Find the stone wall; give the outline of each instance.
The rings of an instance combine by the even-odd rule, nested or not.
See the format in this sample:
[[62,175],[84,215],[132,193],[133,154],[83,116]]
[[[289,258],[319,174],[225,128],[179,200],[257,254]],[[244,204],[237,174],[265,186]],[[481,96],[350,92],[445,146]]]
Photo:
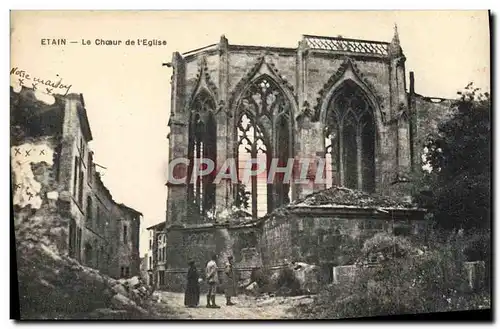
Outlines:
[[202,228],[185,227],[169,228],[168,233],[166,284],[165,289],[182,290],[184,286],[188,258],[194,259],[198,268],[203,272],[206,264],[214,253],[218,256],[218,266],[222,270],[229,254],[233,255],[238,275],[238,280],[243,281],[249,279],[253,270],[263,268],[272,273],[277,272],[289,262],[294,261],[319,265],[325,275],[330,275],[334,267],[354,264],[365,241],[381,231],[391,234],[426,234],[426,226],[421,212],[408,212],[402,211],[391,215],[376,213],[372,210],[354,210],[341,212],[319,213],[305,209],[301,212],[273,215],[254,226],[240,227],[224,225],[208,225]]
[[390,234],[426,234],[425,222],[417,216],[413,220],[407,215],[391,217],[377,214],[357,214],[346,212],[342,213],[318,214],[311,213],[307,214],[290,213],[285,216],[272,216],[263,223],[261,242],[263,263],[265,267],[276,267],[288,262],[295,261],[318,265],[322,268],[326,277],[332,274],[328,273],[336,266],[353,265],[358,256],[365,241],[380,232],[386,232]]
[[[205,266],[214,254],[218,256],[217,263],[221,271],[227,262],[227,257],[232,254],[238,278],[238,280],[250,278],[252,269],[261,267],[262,263],[260,253],[260,249],[258,244],[260,236],[258,228],[252,227],[238,227],[226,225],[207,225],[206,227],[188,228],[172,227],[168,230],[167,239],[167,257],[166,284],[165,289],[181,290],[185,283],[185,276],[187,272],[187,263],[189,259],[193,259],[198,269],[204,273]],[[222,271],[220,276],[221,284],[223,278]]]

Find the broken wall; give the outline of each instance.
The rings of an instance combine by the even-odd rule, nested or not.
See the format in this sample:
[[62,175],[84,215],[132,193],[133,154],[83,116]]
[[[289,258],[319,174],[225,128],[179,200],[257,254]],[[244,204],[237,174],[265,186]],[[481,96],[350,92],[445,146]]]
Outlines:
[[410,97],[412,97],[412,107],[414,110],[414,131],[412,144],[415,154],[414,156],[415,168],[419,169],[423,165],[422,158],[424,146],[428,139],[428,137],[438,132],[438,124],[451,118],[453,100],[438,98],[429,98],[415,94]]
[[32,138],[28,137],[16,145],[11,146],[12,196],[14,224],[16,241],[30,240],[35,241],[43,240],[45,244],[50,245],[63,254],[68,251],[68,235],[69,219],[58,212],[58,207],[63,206],[59,200],[59,195],[61,191],[56,179],[57,165],[54,161],[57,156],[54,151],[59,143],[58,139],[53,137],[46,137]]

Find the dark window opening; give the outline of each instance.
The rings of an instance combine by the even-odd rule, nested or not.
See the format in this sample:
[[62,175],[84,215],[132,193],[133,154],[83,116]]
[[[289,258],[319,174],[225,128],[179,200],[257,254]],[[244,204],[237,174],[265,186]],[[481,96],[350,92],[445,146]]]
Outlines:
[[68,253],[69,257],[74,258],[76,254],[77,241],[76,237],[77,231],[76,223],[74,219],[70,219],[69,230],[69,244]]
[[100,212],[102,212],[99,206],[100,205],[97,205],[96,210],[96,216],[95,220],[97,229],[101,229],[101,219],[102,213]]
[[76,255],[76,260],[81,261],[82,240],[82,230],[79,226],[77,229],[76,244],[76,251],[75,249]]
[[87,170],[87,181],[90,185],[92,183],[93,165],[92,153],[90,152],[88,153]]
[[123,225],[123,242],[126,243],[127,243],[128,239],[128,227],[127,225]]
[[165,286],[165,272],[163,271],[159,271],[159,285],[163,286],[164,284]]
[[123,266],[122,265],[121,270],[120,276],[123,278],[128,278],[130,275],[129,267],[127,266]]
[[60,158],[61,160],[62,143],[60,143],[56,146],[54,154],[54,162],[53,162],[55,166],[55,179],[58,183],[60,179],[61,166],[61,163]]
[[90,196],[87,196],[87,205],[86,209],[87,225],[92,225],[92,200]]
[[[278,168],[287,167],[289,158],[291,154],[290,147],[291,149],[290,141],[292,137],[290,129],[289,118],[287,113],[281,113],[276,120],[276,141],[277,139],[276,151],[278,159]],[[280,172],[275,174],[274,180],[275,194],[275,204],[270,207],[279,207],[290,203],[291,199],[291,191],[289,182],[285,181],[285,174]]]
[[324,265],[324,281],[328,283],[329,284],[334,283],[334,264],[332,263],[328,263]]
[[80,171],[79,175],[78,190],[78,201],[79,205],[83,207],[83,188],[84,182],[83,171]]
[[75,158],[74,168],[73,185],[73,195],[76,199],[77,194],[77,190],[78,174],[79,162],[79,158],[77,155]]
[[356,189],[358,185],[358,166],[357,159],[358,161],[357,148],[357,143],[355,123],[353,121],[349,121],[346,126],[344,126],[343,142],[344,150],[343,148],[344,160],[344,170],[345,174],[344,185],[349,188]]
[[375,128],[374,123],[371,117],[366,113],[361,122],[361,130],[362,170],[362,185],[364,191],[371,193],[375,192],[375,142],[374,144],[375,136]]
[[84,260],[86,265],[92,267],[93,263],[93,259],[92,256],[93,250],[92,246],[88,243],[85,244],[84,255]]

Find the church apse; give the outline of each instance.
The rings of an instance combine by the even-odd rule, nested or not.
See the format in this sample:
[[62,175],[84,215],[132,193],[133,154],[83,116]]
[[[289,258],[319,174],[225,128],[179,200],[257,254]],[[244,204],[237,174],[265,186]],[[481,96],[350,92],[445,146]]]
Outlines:
[[[168,184],[167,215],[167,233],[177,240],[188,241],[180,236],[201,230],[211,242],[223,230],[231,233],[226,242],[218,242],[217,250],[235,253],[235,259],[243,259],[234,240],[240,229],[254,230],[259,237],[257,246],[252,246],[253,258],[266,254],[261,266],[266,266],[270,257],[267,238],[275,233],[263,224],[276,210],[298,202],[312,193],[334,188],[357,190],[401,199],[408,196],[408,178],[412,170],[412,133],[405,79],[405,59],[396,30],[392,42],[384,42],[304,35],[296,48],[232,45],[223,35],[219,43],[183,54],[174,53],[172,61],[172,105],[170,117],[169,157],[185,157],[191,161],[187,166],[184,184]],[[243,191],[248,197],[248,205],[243,216],[235,216],[221,220],[215,215],[217,209],[232,209]],[[193,179],[193,172],[201,170],[193,161],[200,158],[208,158],[215,165],[212,173]],[[310,161],[305,184],[296,180],[296,163],[302,160]],[[179,246],[171,247],[172,257],[169,266],[173,273],[186,266],[179,258]],[[213,179],[228,161],[234,161],[235,178]],[[287,179],[283,169],[291,163],[293,170],[292,179]],[[315,170],[322,166],[321,180],[317,182]],[[213,244],[201,243],[199,248]],[[259,172],[247,178],[249,172]],[[182,252],[185,257],[195,257]]]

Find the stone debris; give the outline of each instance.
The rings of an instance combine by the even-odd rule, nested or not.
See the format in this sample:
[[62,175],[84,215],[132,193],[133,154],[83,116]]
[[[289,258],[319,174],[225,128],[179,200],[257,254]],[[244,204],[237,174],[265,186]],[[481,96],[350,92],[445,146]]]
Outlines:
[[293,268],[293,272],[296,278],[300,285],[300,291],[307,294],[318,293],[320,284],[319,279],[319,270],[317,266],[299,262],[295,263]]
[[139,286],[140,285],[140,281],[138,276],[135,276],[133,277],[129,279],[128,278],[127,284],[132,287],[135,288]]
[[291,204],[294,205],[314,206],[327,205],[341,205],[363,207],[373,207],[378,208],[382,207],[399,208],[413,208],[416,206],[407,200],[401,200],[380,195],[367,193],[359,190],[354,190],[343,187],[333,187],[328,189],[313,193],[305,197],[301,200],[297,200]]
[[115,294],[111,300],[111,304],[113,308],[113,309],[124,310],[131,312],[132,314],[146,316],[148,315],[148,312],[144,309],[136,304],[135,302],[128,298],[120,294]]
[[117,284],[112,287],[112,291],[118,294],[125,295],[123,296],[127,295],[127,291],[126,290],[122,284],[117,283]]
[[23,305],[22,319],[86,319],[132,319],[155,318],[156,314],[151,306],[151,299],[152,289],[141,278],[135,277],[117,280],[101,273],[97,270],[82,265],[70,258],[60,253],[57,249],[42,242],[35,245],[24,241],[18,245],[18,271],[19,281],[25,283],[20,288],[20,304]]
[[251,283],[252,285],[252,281],[249,277],[248,279],[246,279],[242,281],[238,284],[238,287],[241,289],[239,290],[243,289],[246,289]]
[[245,290],[247,293],[254,294],[258,294],[259,290],[259,287],[257,283],[255,282],[253,282],[245,288]]
[[309,304],[313,302],[313,297],[309,295],[302,295],[300,296],[278,296],[274,297],[266,296],[261,296],[256,299],[258,305],[261,306],[284,305],[285,304],[292,307]]

